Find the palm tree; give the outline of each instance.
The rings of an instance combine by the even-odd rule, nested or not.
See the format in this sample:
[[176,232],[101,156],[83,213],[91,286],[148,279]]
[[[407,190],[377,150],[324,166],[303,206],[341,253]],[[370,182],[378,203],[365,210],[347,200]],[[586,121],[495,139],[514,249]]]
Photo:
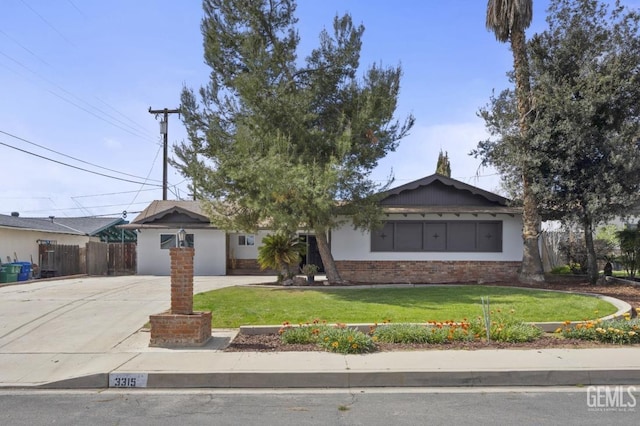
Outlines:
[[[523,140],[526,141],[529,128],[531,107],[529,69],[526,48],[525,30],[531,23],[533,15],[533,0],[488,0],[486,20],[486,28],[493,32],[499,42],[510,42],[514,60],[516,95],[518,108],[520,132]],[[531,177],[528,173],[526,165],[522,166],[523,196],[523,236],[524,246],[522,266],[519,275],[520,281],[530,283],[545,281],[538,244],[541,221],[535,196],[531,188]]]
[[257,260],[262,269],[274,269],[278,271],[278,282],[289,277],[292,266],[297,265],[301,259],[301,255],[304,253],[305,247],[297,236],[282,233],[270,234],[264,237],[262,241],[262,245],[259,247]]

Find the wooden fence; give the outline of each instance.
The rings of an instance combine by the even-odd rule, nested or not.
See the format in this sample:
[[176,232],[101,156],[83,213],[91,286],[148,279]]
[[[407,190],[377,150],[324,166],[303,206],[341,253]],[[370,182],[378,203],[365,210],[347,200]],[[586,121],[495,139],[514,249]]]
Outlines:
[[48,277],[74,275],[81,273],[80,262],[80,250],[79,246],[52,244],[39,244],[39,268],[40,276],[44,278]]
[[100,242],[87,242],[86,247],[87,252],[86,259],[86,270],[88,275],[107,275],[108,271],[108,244]]
[[135,275],[137,270],[136,257],[137,259],[136,251],[137,247],[136,243],[108,243],[108,275]]
[[85,247],[53,244],[39,244],[39,266],[41,278],[84,274],[101,276],[108,275],[131,275],[136,273],[136,243],[114,243],[88,242]]

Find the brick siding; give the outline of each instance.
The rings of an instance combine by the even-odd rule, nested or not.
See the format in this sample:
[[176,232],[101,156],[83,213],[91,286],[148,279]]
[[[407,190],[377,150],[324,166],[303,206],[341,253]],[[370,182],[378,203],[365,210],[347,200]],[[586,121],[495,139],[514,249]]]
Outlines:
[[342,278],[351,282],[384,283],[474,283],[509,281],[516,279],[521,262],[497,261],[336,261],[336,265]]

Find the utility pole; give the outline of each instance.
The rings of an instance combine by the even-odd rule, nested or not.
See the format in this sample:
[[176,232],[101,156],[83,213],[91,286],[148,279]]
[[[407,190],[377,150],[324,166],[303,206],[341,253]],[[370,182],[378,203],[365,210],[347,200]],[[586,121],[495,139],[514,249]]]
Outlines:
[[157,119],[158,114],[163,114],[163,118],[160,123],[160,132],[163,136],[163,200],[167,200],[168,176],[168,114],[180,113],[180,109],[169,109],[165,108],[160,110],[152,110],[150,106],[148,112],[155,115]]

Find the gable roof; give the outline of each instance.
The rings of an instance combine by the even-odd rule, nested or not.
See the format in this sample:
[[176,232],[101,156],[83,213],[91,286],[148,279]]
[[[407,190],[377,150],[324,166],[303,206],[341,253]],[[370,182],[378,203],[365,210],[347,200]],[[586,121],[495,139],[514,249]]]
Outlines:
[[49,218],[27,217],[0,215],[0,227],[64,234],[93,236],[108,228],[119,224],[125,222],[123,218],[101,218],[95,217],[57,218],[53,217]]
[[435,213],[439,214],[448,213],[458,214],[463,213],[487,213],[494,214],[501,213],[513,215],[522,213],[521,208],[510,206],[508,199],[499,195],[439,174],[434,174],[388,190],[382,193],[381,205],[385,213]]
[[155,200],[136,217],[131,223],[124,225],[120,225],[121,228],[130,229],[179,227],[200,228],[211,227],[210,220],[204,211],[199,201],[177,200]]

